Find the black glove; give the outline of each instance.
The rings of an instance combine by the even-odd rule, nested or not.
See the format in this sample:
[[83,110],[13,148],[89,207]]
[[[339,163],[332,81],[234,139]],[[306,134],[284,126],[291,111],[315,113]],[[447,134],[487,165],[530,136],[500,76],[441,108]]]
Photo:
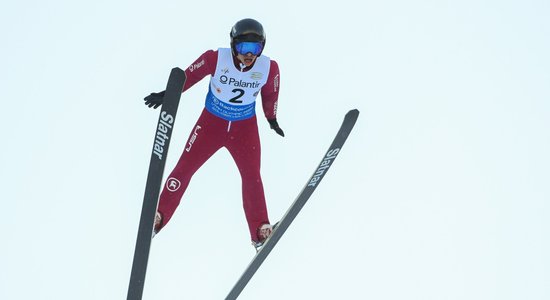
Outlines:
[[144,98],[145,104],[146,105],[150,108],[154,108],[155,109],[159,107],[159,106],[163,104],[164,94],[165,96],[165,91],[161,91],[163,92],[156,93],[152,93],[148,96]]
[[275,130],[276,133],[283,137],[284,137],[284,133],[282,129],[280,128],[276,119],[270,119],[272,120],[268,120],[271,129]]

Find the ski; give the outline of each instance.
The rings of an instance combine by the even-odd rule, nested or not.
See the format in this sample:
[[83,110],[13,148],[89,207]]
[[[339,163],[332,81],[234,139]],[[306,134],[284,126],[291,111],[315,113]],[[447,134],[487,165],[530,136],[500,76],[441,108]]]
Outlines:
[[173,68],[170,74],[156,129],[150,162],[141,214],[130,279],[127,297],[127,300],[141,300],[142,296],[151,242],[153,226],[162,182],[164,169],[172,131],[174,124],[183,87],[186,79],[185,72],[179,68]]
[[271,235],[260,250],[253,259],[225,299],[228,300],[236,300],[249,281],[278,242],[308,200],[319,184],[334,161],[352,130],[357,120],[359,112],[356,108],[347,113],[341,126],[329,149],[324,156],[320,164],[315,170],[314,174],[310,177],[306,185],[275,228]]

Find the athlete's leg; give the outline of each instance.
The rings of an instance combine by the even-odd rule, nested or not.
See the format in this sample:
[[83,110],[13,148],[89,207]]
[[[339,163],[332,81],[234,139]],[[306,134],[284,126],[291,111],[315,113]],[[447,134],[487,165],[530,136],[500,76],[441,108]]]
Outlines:
[[204,110],[192,130],[185,146],[182,154],[177,164],[167,179],[160,196],[158,210],[162,217],[162,220],[159,229],[165,226],[171,218],[179,204],[184,193],[192,177],[195,173],[216,151],[222,147],[224,139],[224,132],[223,128],[219,128],[222,124],[218,118]]
[[229,139],[226,146],[236,163],[242,178],[242,189],[243,205],[252,240],[258,241],[257,231],[260,226],[269,222],[264,192],[260,171],[261,155],[261,150],[256,117],[241,121],[237,121],[232,123]]

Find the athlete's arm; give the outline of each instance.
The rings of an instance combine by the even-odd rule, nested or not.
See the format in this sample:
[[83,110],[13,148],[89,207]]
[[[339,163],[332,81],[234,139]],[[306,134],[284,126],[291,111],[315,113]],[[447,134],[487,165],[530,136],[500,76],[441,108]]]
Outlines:
[[263,108],[265,117],[269,120],[276,119],[280,82],[280,77],[278,64],[273,60],[271,60],[270,70],[266,84],[262,87],[261,91],[262,103]]
[[[188,89],[208,75],[214,75],[217,62],[217,51],[208,50],[192,63],[189,67],[185,69],[186,79],[185,83],[182,89],[182,92]],[[145,104],[151,108],[157,109],[163,103],[164,99],[165,91],[157,93],[152,93],[148,96],[144,98]]]
[[218,51],[209,50],[205,52],[198,58],[188,67],[185,69],[186,79],[184,86],[182,91],[185,91],[201,80],[208,75],[214,75],[218,57]]
[[262,103],[264,114],[268,121],[272,130],[273,128],[279,135],[284,136],[284,132],[279,126],[277,120],[277,112],[278,100],[280,84],[280,77],[278,64],[273,59],[271,62],[267,83],[261,88]]

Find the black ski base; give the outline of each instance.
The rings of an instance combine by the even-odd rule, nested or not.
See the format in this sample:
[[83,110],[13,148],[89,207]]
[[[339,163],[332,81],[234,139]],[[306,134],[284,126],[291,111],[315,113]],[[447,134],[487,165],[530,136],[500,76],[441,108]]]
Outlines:
[[141,300],[143,292],[145,278],[151,242],[153,225],[157,207],[165,164],[173,128],[183,87],[186,79],[185,72],[179,68],[173,68],[169,78],[156,130],[149,168],[141,214],[137,237],[131,274],[127,297],[127,300]]
[[253,259],[225,299],[228,300],[236,300],[249,281],[278,242],[308,200],[319,184],[334,161],[352,130],[357,120],[359,112],[356,108],[347,113],[341,126],[329,149],[326,153],[321,162],[297,198],[287,211],[276,227],[271,235],[260,250]]

